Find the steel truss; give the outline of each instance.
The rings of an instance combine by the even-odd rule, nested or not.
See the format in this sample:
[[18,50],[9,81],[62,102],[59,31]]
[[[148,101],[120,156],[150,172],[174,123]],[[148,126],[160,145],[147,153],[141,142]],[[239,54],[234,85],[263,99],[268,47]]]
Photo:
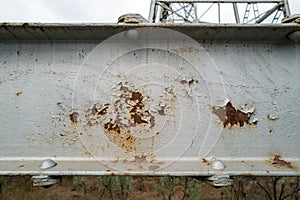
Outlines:
[[[217,23],[223,23],[221,15],[222,5],[227,4],[232,4],[232,10],[234,14],[235,19],[235,23],[239,24],[264,23],[275,23],[279,22],[284,17],[290,16],[290,11],[289,7],[288,0],[152,0],[150,6],[149,21],[153,23],[196,23],[207,22],[201,19],[206,15],[212,12],[212,8],[217,6]],[[209,5],[205,11],[200,11],[196,8],[203,8],[203,4]],[[267,7],[263,12],[259,13],[259,7],[262,6]],[[243,10],[244,8],[244,12],[241,12]],[[243,15],[239,14],[243,13]]]

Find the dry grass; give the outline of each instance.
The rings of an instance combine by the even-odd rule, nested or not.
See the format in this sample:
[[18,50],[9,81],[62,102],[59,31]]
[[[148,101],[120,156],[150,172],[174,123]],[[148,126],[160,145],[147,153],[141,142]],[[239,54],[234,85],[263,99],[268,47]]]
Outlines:
[[108,177],[76,176],[65,176],[62,183],[55,185],[49,188],[33,187],[29,176],[0,176],[0,199],[4,200],[9,199],[31,200],[38,199],[52,200],[59,199],[69,200],[88,199],[86,200],[110,199],[121,200],[132,199],[136,200],[153,199],[179,200],[184,199],[226,199],[230,200],[249,199],[258,199],[281,200],[285,199],[292,200],[296,200],[300,199],[300,186],[299,177],[240,177],[235,179],[235,183],[230,187],[217,188],[189,177],[128,177],[112,176]]

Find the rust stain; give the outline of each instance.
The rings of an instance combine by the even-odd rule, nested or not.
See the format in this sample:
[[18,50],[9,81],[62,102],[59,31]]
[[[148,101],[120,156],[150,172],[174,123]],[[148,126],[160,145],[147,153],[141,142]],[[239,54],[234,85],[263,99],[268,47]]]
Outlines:
[[283,160],[280,154],[276,153],[277,154],[274,154],[269,162],[270,162],[272,166],[279,168],[293,168],[293,165],[292,167],[291,162],[286,162],[288,161]]
[[131,114],[132,119],[133,119],[135,124],[140,124],[147,123],[145,124],[149,123],[147,121],[142,119],[142,118],[139,114],[135,113]]
[[193,78],[189,80],[188,83],[190,85],[199,83],[197,82],[199,81]]
[[133,101],[139,100],[137,101],[141,102],[143,98],[143,97],[141,93],[139,92],[137,92],[133,91],[131,95],[132,97],[129,99]]
[[213,106],[212,109],[212,113],[218,116],[220,120],[223,124],[224,128],[227,127],[231,127],[235,125],[239,125],[237,126],[242,127],[246,124],[250,124],[249,125],[258,123],[250,123],[249,121],[252,114],[251,112],[245,113],[237,109],[233,106],[231,102],[228,102],[225,107]]
[[155,117],[150,113],[149,108],[146,108],[143,91],[135,87],[131,84],[127,82],[121,82],[116,85],[115,89],[117,93],[116,97],[113,102],[102,105],[95,105],[89,109],[85,112],[86,124],[86,128],[91,127],[95,125],[101,125],[108,139],[113,143],[124,150],[129,152],[136,151],[137,140],[133,133],[136,131],[142,131],[144,133],[150,132],[150,129],[155,126]]
[[78,121],[79,113],[77,112],[73,112],[69,115],[71,122],[76,124]]
[[107,114],[107,109],[110,107],[108,105],[102,109],[98,112],[99,115],[103,115]]
[[209,163],[210,163],[207,159],[203,158],[201,160],[204,164],[209,165]]
[[111,132],[112,131],[113,131],[119,134],[121,133],[120,127],[119,126],[116,122],[112,123],[112,119],[110,119],[110,122],[104,124],[104,129],[105,129]]
[[176,80],[183,85],[187,85],[186,84],[189,86],[194,85],[192,84],[197,84],[198,82],[198,80],[194,78],[188,79],[188,80],[177,78]]

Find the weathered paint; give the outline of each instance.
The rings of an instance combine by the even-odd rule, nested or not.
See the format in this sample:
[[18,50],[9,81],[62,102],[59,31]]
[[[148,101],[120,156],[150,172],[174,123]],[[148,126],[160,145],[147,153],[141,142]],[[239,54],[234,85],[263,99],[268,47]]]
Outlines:
[[[105,25],[89,26],[33,25],[20,26],[7,24],[0,27],[0,110],[1,125],[0,144],[1,151],[0,164],[0,174],[45,174],[54,175],[89,174],[98,175],[127,174],[142,175],[210,175],[221,173],[209,164],[214,156],[227,165],[222,173],[232,175],[299,175],[300,162],[299,157],[299,107],[299,44],[285,38],[287,33],[299,30],[299,26],[292,25],[274,26],[244,26],[246,27],[199,25],[179,26],[164,25],[172,31],[162,30],[156,25],[129,26]],[[41,171],[39,167],[44,159],[52,159],[57,165],[53,168]],[[138,27],[145,27],[150,29],[135,29],[134,34],[124,34],[119,32]],[[193,37],[197,42],[174,31],[178,30]],[[111,40],[98,43],[116,33],[120,33]],[[268,157],[278,151],[282,157]],[[256,38],[253,33],[259,31]],[[228,98],[230,102],[223,103]]]
[[251,112],[247,112],[247,113],[241,111],[235,108],[230,101],[223,107],[218,107],[214,106],[212,109],[213,114],[217,115],[222,123],[223,123],[224,127],[231,127],[235,125],[242,127],[247,124],[252,125],[250,124],[255,124],[257,123],[252,123],[249,121],[252,114]]
[[294,168],[291,164],[291,162],[286,162],[288,161],[283,160],[280,154],[276,153],[277,154],[274,154],[269,162],[270,162],[272,166],[280,168],[290,168],[290,169]]

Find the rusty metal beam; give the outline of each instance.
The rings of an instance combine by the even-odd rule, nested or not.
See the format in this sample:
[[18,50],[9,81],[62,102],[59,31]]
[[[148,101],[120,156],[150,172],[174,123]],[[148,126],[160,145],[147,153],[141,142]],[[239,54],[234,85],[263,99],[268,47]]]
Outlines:
[[[143,24],[130,25],[72,24],[0,24],[0,150],[0,175],[28,174],[33,175],[171,175],[191,176],[232,175],[242,175],[285,176],[300,175],[299,128],[299,92],[300,88],[299,45],[297,37],[300,27],[294,24],[237,26],[233,25],[165,25]],[[288,39],[290,33],[294,33],[293,40]]]

